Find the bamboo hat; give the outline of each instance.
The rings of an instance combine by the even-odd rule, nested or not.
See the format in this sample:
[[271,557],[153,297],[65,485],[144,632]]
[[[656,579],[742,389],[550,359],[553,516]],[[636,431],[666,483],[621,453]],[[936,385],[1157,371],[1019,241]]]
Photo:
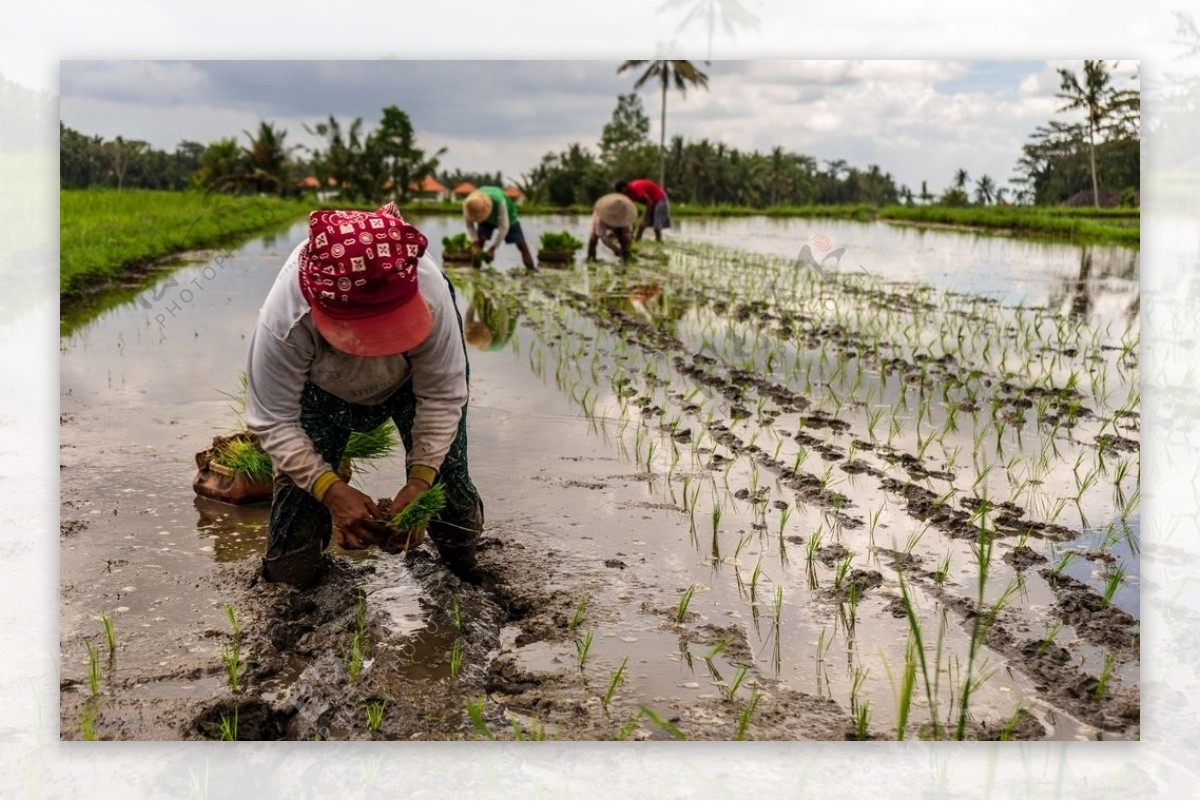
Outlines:
[[464,215],[469,222],[479,223],[488,219],[491,214],[493,206],[493,201],[489,196],[479,191],[475,191],[470,194],[463,203]]
[[598,199],[594,205],[594,210],[603,224],[613,228],[623,228],[631,226],[638,217],[638,212],[634,202],[624,195],[617,193],[609,193]]

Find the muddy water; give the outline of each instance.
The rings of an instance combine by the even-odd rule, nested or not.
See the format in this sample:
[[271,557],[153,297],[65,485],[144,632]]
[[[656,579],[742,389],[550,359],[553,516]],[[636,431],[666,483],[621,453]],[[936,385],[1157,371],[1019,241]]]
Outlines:
[[[849,474],[837,487],[851,506],[803,502],[777,469],[756,469],[750,423],[736,415],[702,431],[703,413],[687,419],[700,447],[681,448],[678,463],[656,423],[657,453],[649,453],[651,411],[628,413],[608,381],[627,356],[597,309],[617,305],[654,322],[667,313],[684,343],[723,313],[692,297],[666,264],[649,258],[627,276],[603,265],[518,280],[515,248],[501,249],[496,274],[456,273],[463,311],[486,295],[508,307],[512,320],[472,355],[471,473],[485,498],[489,523],[482,558],[500,582],[487,590],[460,586],[422,549],[409,558],[340,555],[328,585],[308,598],[255,584],[253,564],[265,541],[266,507],[236,509],[194,497],[192,454],[237,422],[222,391],[235,388],[255,311],[301,227],[282,235],[249,243],[231,257],[186,265],[139,296],[75,327],[62,341],[62,736],[77,737],[87,695],[85,637],[102,640],[94,615],[108,611],[116,622],[119,647],[104,676],[96,723],[99,736],[128,739],[215,736],[215,723],[236,699],[246,720],[240,736],[441,738],[527,730],[560,737],[669,737],[673,725],[690,738],[732,738],[745,715],[747,737],[828,739],[854,735],[854,710],[869,702],[868,736],[895,736],[897,692],[910,632],[899,605],[898,554],[918,526],[893,496],[871,543],[848,523],[829,527],[811,561],[804,555],[813,531],[840,514],[864,522],[883,496],[875,476]],[[888,278],[1052,309],[1119,333],[1136,314],[1137,254],[838,222],[686,221],[676,233],[794,257],[799,244],[823,233],[829,242]],[[991,674],[971,698],[971,736],[996,736],[1007,723],[1016,737],[1118,737],[1136,734],[1137,653],[1085,637],[1098,612],[1087,598],[1103,588],[1103,560],[1075,557],[1060,572],[1080,583],[1069,613],[1059,609],[1061,585],[999,562],[987,602],[1011,575],[1027,578],[988,639],[981,671]],[[933,530],[907,556],[923,565],[909,574],[930,642],[942,630],[947,654],[966,653],[974,571],[969,544]],[[1057,562],[1067,551],[1103,551],[1126,567],[1110,607],[1136,616],[1136,516],[1113,542],[1113,502],[1094,490],[1058,520],[1071,536],[1027,542],[1034,554]],[[670,347],[643,342],[632,365],[654,377],[638,390],[674,415],[713,391],[672,367]],[[231,636],[223,605],[240,610],[248,662],[239,696],[228,691],[221,655]],[[756,446],[789,462],[802,415],[778,409]],[[350,682],[347,654],[360,591],[369,646],[361,676]],[[403,460],[397,457],[359,475],[355,482],[377,497],[393,494]],[[847,624],[845,599],[830,587],[848,552],[863,593]],[[1117,650],[1110,701],[1080,700]],[[522,220],[528,235],[584,225],[567,217]],[[1067,618],[1044,653],[1022,656],[1023,643],[1044,639],[1048,621]],[[373,734],[363,721],[363,705],[383,699],[391,710]],[[456,228],[453,220],[419,221],[434,245]],[[961,685],[963,663],[944,660],[941,687]],[[928,695],[921,691],[909,725],[929,724]],[[482,695],[481,724],[472,724],[462,701]],[[1060,471],[1042,479],[1048,494],[1069,492]],[[839,414],[862,437],[865,415],[843,411]],[[917,447],[906,427],[894,444],[897,452]],[[930,579],[945,554],[953,553],[947,577]],[[605,705],[612,675],[624,663],[624,678]],[[632,292],[637,284],[661,286],[657,298]],[[586,353],[567,355],[565,341],[588,342]],[[743,437],[734,449],[717,445],[728,433]],[[999,543],[996,557],[1019,549],[1010,538]],[[954,690],[940,690],[941,719]],[[593,635],[581,668],[578,643]],[[570,620],[585,598],[586,610],[574,629]],[[680,616],[680,598],[691,587],[691,604]],[[598,380],[581,380],[588,358]],[[703,501],[687,501],[703,485]]]

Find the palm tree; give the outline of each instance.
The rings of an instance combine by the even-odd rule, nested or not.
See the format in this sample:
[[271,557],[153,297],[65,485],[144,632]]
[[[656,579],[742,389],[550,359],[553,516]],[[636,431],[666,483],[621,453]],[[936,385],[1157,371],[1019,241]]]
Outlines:
[[1096,134],[1103,126],[1111,111],[1110,103],[1113,92],[1108,68],[1103,60],[1084,60],[1082,84],[1074,72],[1065,68],[1057,69],[1061,79],[1060,92],[1055,96],[1068,102],[1059,111],[1083,109],[1086,114],[1090,152],[1090,166],[1094,206],[1099,209],[1099,190],[1096,163]]
[[975,182],[975,198],[976,202],[982,205],[987,205],[991,203],[995,197],[996,190],[994,180],[985,174]]
[[634,90],[639,89],[653,78],[660,82],[662,96],[660,136],[660,186],[665,186],[665,168],[666,158],[665,135],[666,108],[668,88],[672,85],[685,97],[688,84],[707,88],[708,76],[689,61],[685,60],[625,60],[617,70],[618,74],[630,69],[646,68],[634,84]]
[[658,7],[658,13],[694,2],[693,7],[675,29],[680,31],[695,21],[702,19],[706,21],[708,49],[706,61],[711,60],[712,42],[717,17],[720,16],[724,31],[732,37],[736,27],[759,29],[759,18],[746,9],[739,0],[666,0]]
[[261,121],[257,132],[242,131],[251,142],[243,151],[245,159],[251,173],[247,181],[258,192],[279,192],[287,186],[290,176],[290,154],[297,149],[296,146],[289,147],[285,145],[287,130],[277,129],[272,122]]
[[960,168],[955,171],[953,182],[955,188],[965,190],[965,186],[969,178],[968,172],[964,168]]
[[928,190],[926,180],[922,180],[920,193],[918,196],[924,205],[928,205],[933,199],[933,195]]

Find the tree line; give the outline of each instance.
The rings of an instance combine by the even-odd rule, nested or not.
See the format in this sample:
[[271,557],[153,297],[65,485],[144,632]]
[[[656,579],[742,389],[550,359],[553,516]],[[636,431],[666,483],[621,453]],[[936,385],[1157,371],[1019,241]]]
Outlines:
[[973,180],[964,167],[956,170],[951,184],[935,194],[924,180],[919,188],[900,184],[876,163],[860,168],[841,159],[821,160],[777,146],[765,152],[738,149],[722,142],[665,135],[667,87],[706,86],[707,76],[688,62],[624,62],[618,70],[643,69],[634,88],[655,80],[662,86],[662,125],[658,143],[650,138],[651,121],[636,91],[621,95],[595,146],[575,141],[559,152],[549,152],[523,176],[440,170],[445,148],[428,151],[419,145],[409,115],[394,105],[383,108],[379,124],[369,131],[360,116],[347,125],[332,116],[304,129],[321,144],[311,147],[287,144],[288,132],[265,120],[254,130],[206,144],[185,140],[172,152],[158,150],[142,141],[84,135],[60,123],[61,181],[64,188],[101,186],[290,195],[327,190],[348,201],[408,200],[425,177],[432,176],[449,190],[463,183],[519,186],[529,200],[560,207],[586,205],[610,190],[614,179],[666,175],[666,189],[674,203],[762,208],[781,205],[896,204],[988,205],[1013,203],[1047,205],[1076,200],[1083,191],[1089,204],[1132,203],[1140,186],[1140,96],[1136,90],[1115,88],[1112,75],[1115,64],[1085,60],[1081,77],[1061,67],[1060,112],[1083,110],[1083,121],[1052,120],[1035,131],[1022,151],[1010,189],[984,174]]

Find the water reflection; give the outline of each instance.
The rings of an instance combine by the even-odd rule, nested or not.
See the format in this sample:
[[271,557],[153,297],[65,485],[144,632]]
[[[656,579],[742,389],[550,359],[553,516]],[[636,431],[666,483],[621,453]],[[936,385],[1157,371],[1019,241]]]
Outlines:
[[468,287],[471,300],[463,317],[464,336],[468,344],[477,350],[486,351],[495,351],[503,349],[510,340],[517,327],[519,315],[508,307],[502,298],[489,293],[481,286]]
[[[1086,322],[1098,314],[1097,301],[1114,294],[1114,287],[1124,289],[1131,283],[1136,287],[1139,263],[1139,252],[1120,249],[1085,246],[1079,248],[1077,273],[1073,276],[1061,276],[1050,298],[1049,307],[1064,315],[1081,322]],[[1139,294],[1135,291],[1130,299],[1118,298],[1121,308],[1108,310],[1104,316],[1122,321],[1128,326],[1135,321],[1140,309]]]
[[267,525],[270,514],[270,503],[266,503],[237,506],[223,503],[196,495],[194,505],[198,515],[197,529],[202,535],[210,537],[214,558],[218,562],[234,562],[258,555],[265,551],[267,536]]

